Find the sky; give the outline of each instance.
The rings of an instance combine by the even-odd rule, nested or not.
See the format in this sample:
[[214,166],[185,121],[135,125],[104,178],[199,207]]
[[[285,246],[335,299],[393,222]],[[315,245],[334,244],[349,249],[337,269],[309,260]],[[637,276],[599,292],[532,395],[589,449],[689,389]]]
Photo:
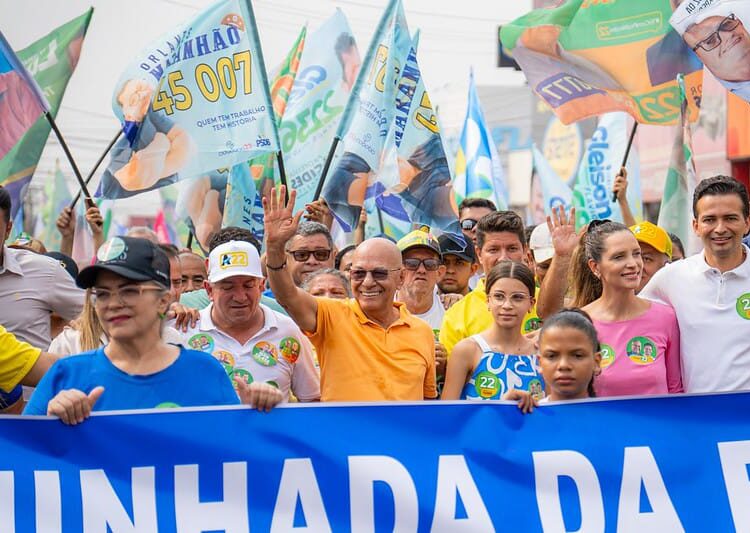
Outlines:
[[[138,51],[212,2],[208,0],[129,0],[125,2],[110,0],[0,0],[0,29],[15,50],[19,50],[93,6],[95,10],[78,66],[70,82],[58,116],[58,124],[83,174],[87,174],[119,127],[111,108],[112,88],[122,72]],[[497,68],[497,26],[521,15],[531,9],[531,0],[403,0],[410,31],[421,30],[419,53],[418,57],[426,85],[444,131],[453,132],[460,130],[466,110],[466,96],[469,70],[473,67],[477,85],[522,85],[524,81],[522,73]],[[387,0],[252,0],[266,65],[270,71],[283,59],[304,23],[310,32],[330,17],[338,6],[347,17],[363,55]],[[72,176],[61,148],[51,135],[32,183],[38,187],[51,178],[58,158],[65,174]],[[123,212],[141,211],[152,215],[159,206],[153,195],[142,195],[122,203]]]

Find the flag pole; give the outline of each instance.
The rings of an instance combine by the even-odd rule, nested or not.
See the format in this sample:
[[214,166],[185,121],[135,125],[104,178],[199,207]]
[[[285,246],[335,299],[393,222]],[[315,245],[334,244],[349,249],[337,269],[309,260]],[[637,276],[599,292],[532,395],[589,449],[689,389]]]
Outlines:
[[280,183],[285,187],[285,202],[288,202],[289,198],[289,188],[287,187],[287,183],[284,164],[283,161],[283,155],[280,149],[276,154],[279,172]]
[[51,113],[45,112],[44,114],[62,147],[67,158],[72,167],[77,180],[86,200],[93,202],[91,196],[83,179],[80,171],[72,156],[72,155]]
[[[111,150],[115,144],[122,134],[122,129],[118,129],[117,133],[95,164],[93,168],[90,172],[85,181],[86,185],[90,182],[98,168],[106,156]],[[81,195],[80,189],[69,206],[71,210],[74,208]]]
[[313,201],[318,200],[321,194],[325,179],[331,164],[334,155],[339,142],[340,142],[340,136],[335,136],[328,154],[318,183],[313,197]]
[[[636,121],[634,124],[630,134],[625,153],[622,161],[621,168],[625,167],[627,162],[636,131],[639,123]],[[618,196],[616,192],[612,192],[612,202],[616,202],[618,200]]]
[[192,251],[193,237],[193,232],[189,230],[189,233],[187,241],[187,248]]

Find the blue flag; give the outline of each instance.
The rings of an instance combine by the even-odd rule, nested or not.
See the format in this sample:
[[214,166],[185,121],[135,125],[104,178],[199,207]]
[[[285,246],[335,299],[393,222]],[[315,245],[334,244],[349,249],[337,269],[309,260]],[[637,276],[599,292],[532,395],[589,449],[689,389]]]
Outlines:
[[496,205],[498,209],[507,209],[509,204],[509,195],[503,174],[502,165],[489,129],[486,124],[474,81],[473,71],[470,75],[467,113],[460,139],[460,143],[456,159],[456,172],[453,186],[459,203],[466,198],[484,198],[492,200]]
[[553,209],[562,205],[567,212],[572,207],[573,197],[573,193],[569,186],[557,175],[536,145],[532,147],[533,153],[534,169],[539,179],[542,190],[545,215],[551,215]]
[[249,0],[220,0],[142,51],[126,70],[116,85],[113,97],[113,111],[122,123],[124,135],[113,148],[111,162],[101,178],[100,194],[108,198],[125,197],[170,184],[182,178],[204,176],[219,168],[227,168],[256,156],[278,151],[279,141],[260,44]]
[[401,0],[391,0],[378,26],[346,107],[336,136],[342,140],[341,155],[332,165],[326,179],[322,194],[344,231],[349,232],[355,228],[365,199],[365,194],[372,177],[380,172],[387,137],[395,116],[395,98],[397,77],[411,46],[411,41]]

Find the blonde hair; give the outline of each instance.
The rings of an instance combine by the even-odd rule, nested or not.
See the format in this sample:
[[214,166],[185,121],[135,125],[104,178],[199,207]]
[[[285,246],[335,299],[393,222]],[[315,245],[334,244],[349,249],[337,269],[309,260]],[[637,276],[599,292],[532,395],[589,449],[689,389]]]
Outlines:
[[91,295],[91,289],[87,289],[85,294],[84,305],[81,313],[75,320],[71,322],[71,326],[79,332],[79,336],[81,351],[88,351],[98,349],[102,344],[101,338],[104,334],[103,328],[99,320],[95,310]]

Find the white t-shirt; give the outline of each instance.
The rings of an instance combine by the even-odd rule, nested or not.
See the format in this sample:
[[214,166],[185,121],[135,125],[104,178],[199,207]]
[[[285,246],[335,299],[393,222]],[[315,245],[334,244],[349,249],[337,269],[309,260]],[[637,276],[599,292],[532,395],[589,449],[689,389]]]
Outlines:
[[257,381],[269,383],[278,387],[286,400],[291,390],[300,401],[312,401],[320,399],[320,377],[313,360],[311,343],[301,332],[297,325],[289,318],[261,304],[260,308],[264,315],[264,323],[260,330],[243,345],[232,337],[219,330],[213,323],[211,317],[212,304],[200,311],[200,319],[197,325],[181,335],[183,345],[187,348],[206,352],[211,354],[221,362],[232,379],[238,375],[250,382]]
[[[62,332],[57,335],[52,341],[47,351],[51,353],[63,356],[78,354],[83,352],[80,342],[80,331],[69,326],[65,326]],[[180,344],[182,341],[182,334],[172,327],[166,326],[162,333],[162,338],[166,344]],[[100,345],[107,345],[107,339],[103,334],[100,339]]]
[[646,298],[662,302],[673,307],[677,318],[680,331],[680,352],[684,391],[690,393],[750,390],[750,249],[745,247],[747,254],[743,263],[733,270],[723,273],[707,264],[703,252],[666,266],[657,272],[638,295]]
[[433,302],[431,308],[423,314],[414,314],[414,316],[423,320],[429,324],[433,331],[439,331],[445,314],[445,310],[436,288],[433,297]]

